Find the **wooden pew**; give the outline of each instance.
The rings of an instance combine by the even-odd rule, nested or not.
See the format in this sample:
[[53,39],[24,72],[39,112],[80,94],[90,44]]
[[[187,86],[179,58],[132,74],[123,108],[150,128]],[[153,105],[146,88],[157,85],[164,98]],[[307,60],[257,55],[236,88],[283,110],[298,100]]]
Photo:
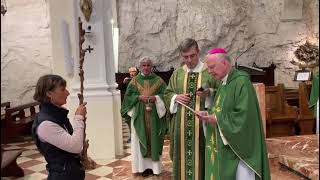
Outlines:
[[6,177],[11,176],[18,177],[22,177],[24,176],[24,172],[22,168],[18,166],[17,162],[17,158],[22,154],[22,150],[19,149],[15,150],[16,149],[10,150],[4,150],[2,146],[1,147],[1,177]]
[[299,90],[295,88],[286,88],[285,91],[286,100],[289,105],[299,107]]
[[287,136],[294,135],[294,127],[297,120],[298,114],[298,110],[292,106],[289,106],[286,101],[284,85],[282,84],[278,84],[278,86],[266,86],[266,94],[265,92],[266,100],[266,108],[267,130],[267,137],[272,137]]
[[10,102],[3,102],[5,103],[1,103],[1,142],[4,142],[4,133],[5,117],[5,110],[6,108],[10,108]]
[[298,124],[301,129],[300,135],[308,134],[314,134],[315,132],[315,128],[316,122],[313,113],[310,111],[308,103],[311,90],[311,85],[301,82],[300,84],[299,82],[299,107]]
[[10,108],[10,102],[3,102],[5,103],[1,103],[1,120],[5,119],[5,113],[3,113],[2,108],[7,109],[5,108]]
[[7,143],[14,140],[20,136],[29,135],[31,134],[31,128],[33,119],[36,113],[36,107],[40,105],[39,104],[38,102],[33,102],[14,107],[6,108],[5,111],[5,118],[4,120],[2,129],[4,130],[3,136],[4,143]]

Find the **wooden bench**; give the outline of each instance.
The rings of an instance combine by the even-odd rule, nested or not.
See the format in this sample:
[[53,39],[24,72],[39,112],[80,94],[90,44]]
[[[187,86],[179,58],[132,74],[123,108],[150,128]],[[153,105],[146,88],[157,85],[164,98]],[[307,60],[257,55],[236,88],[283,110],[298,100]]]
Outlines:
[[295,88],[286,88],[285,91],[286,100],[289,105],[299,107],[299,90]]
[[1,120],[5,119],[5,113],[2,113],[2,109],[3,107],[5,111],[6,108],[10,108],[10,102],[3,102],[5,103],[1,103]]
[[2,146],[1,147],[1,177],[6,177],[11,176],[18,177],[22,177],[24,176],[24,172],[22,168],[18,166],[17,162],[17,158],[22,154],[22,150],[4,150]]
[[33,119],[36,113],[36,107],[40,105],[39,104],[38,102],[31,102],[33,103],[29,103],[13,107],[6,108],[5,111],[5,117],[2,123],[3,137],[2,138],[4,143],[12,142],[13,141],[20,136],[29,135],[31,134],[31,128]]
[[10,108],[10,102],[3,102],[5,103],[1,103],[1,142],[4,142],[4,133],[5,117],[5,110],[6,108]]
[[286,101],[284,85],[280,84],[276,86],[266,86],[266,90],[265,94],[266,98],[266,108],[267,130],[267,137],[274,137],[287,136],[294,135],[295,133],[295,125],[297,121],[298,115],[298,109],[295,107],[288,105]]
[[314,134],[315,132],[316,121],[314,116],[312,112],[310,111],[309,106],[309,100],[311,89],[311,85],[302,82],[300,83],[299,84],[299,107],[298,124],[301,130],[300,134],[302,135],[309,134]]

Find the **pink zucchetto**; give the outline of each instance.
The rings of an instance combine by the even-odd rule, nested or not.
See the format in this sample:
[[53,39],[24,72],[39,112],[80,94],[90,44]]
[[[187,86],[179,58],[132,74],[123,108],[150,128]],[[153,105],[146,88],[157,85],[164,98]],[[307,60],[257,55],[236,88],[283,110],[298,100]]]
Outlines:
[[211,49],[209,52],[208,50],[208,54],[218,54],[219,53],[226,54],[226,51],[222,48],[215,48]]

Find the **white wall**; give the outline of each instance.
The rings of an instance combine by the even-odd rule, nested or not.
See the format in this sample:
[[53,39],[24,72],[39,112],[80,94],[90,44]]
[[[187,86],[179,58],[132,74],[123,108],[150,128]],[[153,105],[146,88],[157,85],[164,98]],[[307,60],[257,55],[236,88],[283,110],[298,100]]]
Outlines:
[[51,42],[50,29],[48,5],[45,0],[7,0],[6,3],[8,12],[3,16],[1,14],[1,102],[9,101],[14,105],[31,102],[34,91],[35,84],[40,75],[46,74],[52,72],[52,57]]

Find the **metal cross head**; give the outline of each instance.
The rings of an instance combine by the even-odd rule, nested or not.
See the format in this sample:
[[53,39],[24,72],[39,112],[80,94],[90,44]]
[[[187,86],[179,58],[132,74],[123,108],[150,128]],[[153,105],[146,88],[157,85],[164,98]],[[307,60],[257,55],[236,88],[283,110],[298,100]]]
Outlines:
[[192,152],[190,149],[187,153],[190,157],[191,156]]
[[90,52],[94,50],[89,44],[88,48],[85,49],[85,51],[89,51],[89,53],[92,53]]

